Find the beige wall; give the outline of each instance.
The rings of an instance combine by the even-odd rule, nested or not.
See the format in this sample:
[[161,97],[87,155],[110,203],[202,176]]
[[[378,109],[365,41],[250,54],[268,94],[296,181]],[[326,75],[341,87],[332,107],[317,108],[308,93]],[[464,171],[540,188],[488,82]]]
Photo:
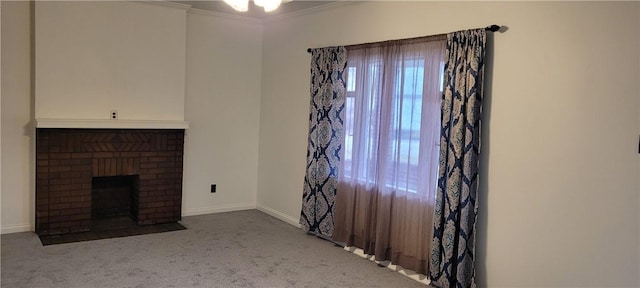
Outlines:
[[1,233],[8,233],[29,230],[32,225],[34,216],[34,177],[32,171],[33,166],[32,141],[33,130],[30,125],[32,115],[30,53],[30,40],[29,1],[11,2],[2,1],[1,30],[1,75],[1,130],[1,182]]
[[[0,88],[0,203],[0,207],[2,207],[2,196],[1,198],[2,192],[2,168],[1,170],[2,166],[1,164],[2,160],[2,153],[1,149],[2,145],[2,135],[1,131],[2,115],[1,109],[2,105],[1,106],[2,93],[2,89]],[[0,31],[2,31],[2,20],[1,22],[2,16],[2,5],[0,5]],[[2,220],[2,216],[0,211],[0,232],[1,234]],[[2,53],[2,41],[0,36],[0,56]],[[0,80],[1,82],[2,76],[2,70],[0,67]],[[1,55],[0,58],[0,62],[2,58],[2,56]],[[0,86],[1,87],[2,86],[0,82]]]
[[109,119],[111,110],[118,110],[118,119],[149,120],[184,120],[185,82],[186,7],[179,7],[139,2],[109,1],[39,1],[35,3],[36,71],[35,85],[36,93],[36,118],[77,119]]
[[507,33],[496,33],[484,115],[480,211],[478,227],[478,274],[480,287],[547,286],[639,286],[639,182],[640,168],[638,164],[639,98],[640,4],[636,2],[616,3],[581,2],[565,3],[541,2],[389,2],[352,2],[329,10],[268,22],[264,28],[258,205],[281,213],[293,223],[299,217],[305,162],[309,101],[309,58],[305,48],[350,44],[435,34],[495,24],[508,25]]
[[[260,23],[237,20],[195,12],[188,12],[187,37],[186,121],[190,122],[185,149],[184,202],[184,214],[188,215],[255,208],[257,189],[259,117],[260,113],[260,94],[262,35],[262,27]],[[213,195],[209,191],[212,183],[217,184],[217,192]]]

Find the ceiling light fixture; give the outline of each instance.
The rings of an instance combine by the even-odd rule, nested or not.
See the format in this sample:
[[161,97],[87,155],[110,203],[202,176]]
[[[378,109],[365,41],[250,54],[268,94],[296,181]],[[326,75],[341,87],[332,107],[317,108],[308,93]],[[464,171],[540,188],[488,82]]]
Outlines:
[[[265,12],[270,12],[275,10],[279,7],[282,2],[289,2],[286,0],[253,0],[254,4],[264,8]],[[229,5],[237,11],[244,12],[248,11],[248,6],[249,0],[225,0],[223,1]]]

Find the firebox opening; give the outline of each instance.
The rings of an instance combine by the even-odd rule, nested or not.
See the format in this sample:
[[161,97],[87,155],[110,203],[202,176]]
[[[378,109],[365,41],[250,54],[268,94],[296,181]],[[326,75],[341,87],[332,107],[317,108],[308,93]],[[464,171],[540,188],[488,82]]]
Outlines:
[[138,174],[131,176],[92,177],[92,216],[91,231],[103,230],[121,229],[137,225],[138,194],[139,180]]

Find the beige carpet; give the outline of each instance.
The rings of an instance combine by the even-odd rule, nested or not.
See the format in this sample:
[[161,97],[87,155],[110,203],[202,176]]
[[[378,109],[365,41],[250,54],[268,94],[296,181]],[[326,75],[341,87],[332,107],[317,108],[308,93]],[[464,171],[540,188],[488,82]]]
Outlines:
[[1,235],[1,287],[425,287],[419,283],[358,256],[349,253],[327,241],[305,234],[299,229],[256,210],[243,211],[186,217],[181,222],[188,230],[47,246],[43,247],[35,233],[20,233]]

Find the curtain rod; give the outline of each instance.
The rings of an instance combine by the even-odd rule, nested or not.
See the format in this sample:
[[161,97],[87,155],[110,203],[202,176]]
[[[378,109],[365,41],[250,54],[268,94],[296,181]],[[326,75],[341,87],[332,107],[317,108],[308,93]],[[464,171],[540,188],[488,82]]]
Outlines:
[[[501,25],[497,25],[493,24],[495,25],[491,25],[484,28],[486,30],[484,31],[492,32],[496,32],[500,30],[501,29]],[[311,53],[312,49],[313,48],[308,48],[306,52]],[[345,45],[348,46],[355,46],[360,45],[362,44],[358,44],[354,45]],[[424,38],[426,37],[417,37],[414,39]],[[433,37],[431,36],[425,36],[428,37]],[[436,36],[440,36],[438,35],[433,35]],[[447,34],[443,34],[441,35],[445,35]]]

